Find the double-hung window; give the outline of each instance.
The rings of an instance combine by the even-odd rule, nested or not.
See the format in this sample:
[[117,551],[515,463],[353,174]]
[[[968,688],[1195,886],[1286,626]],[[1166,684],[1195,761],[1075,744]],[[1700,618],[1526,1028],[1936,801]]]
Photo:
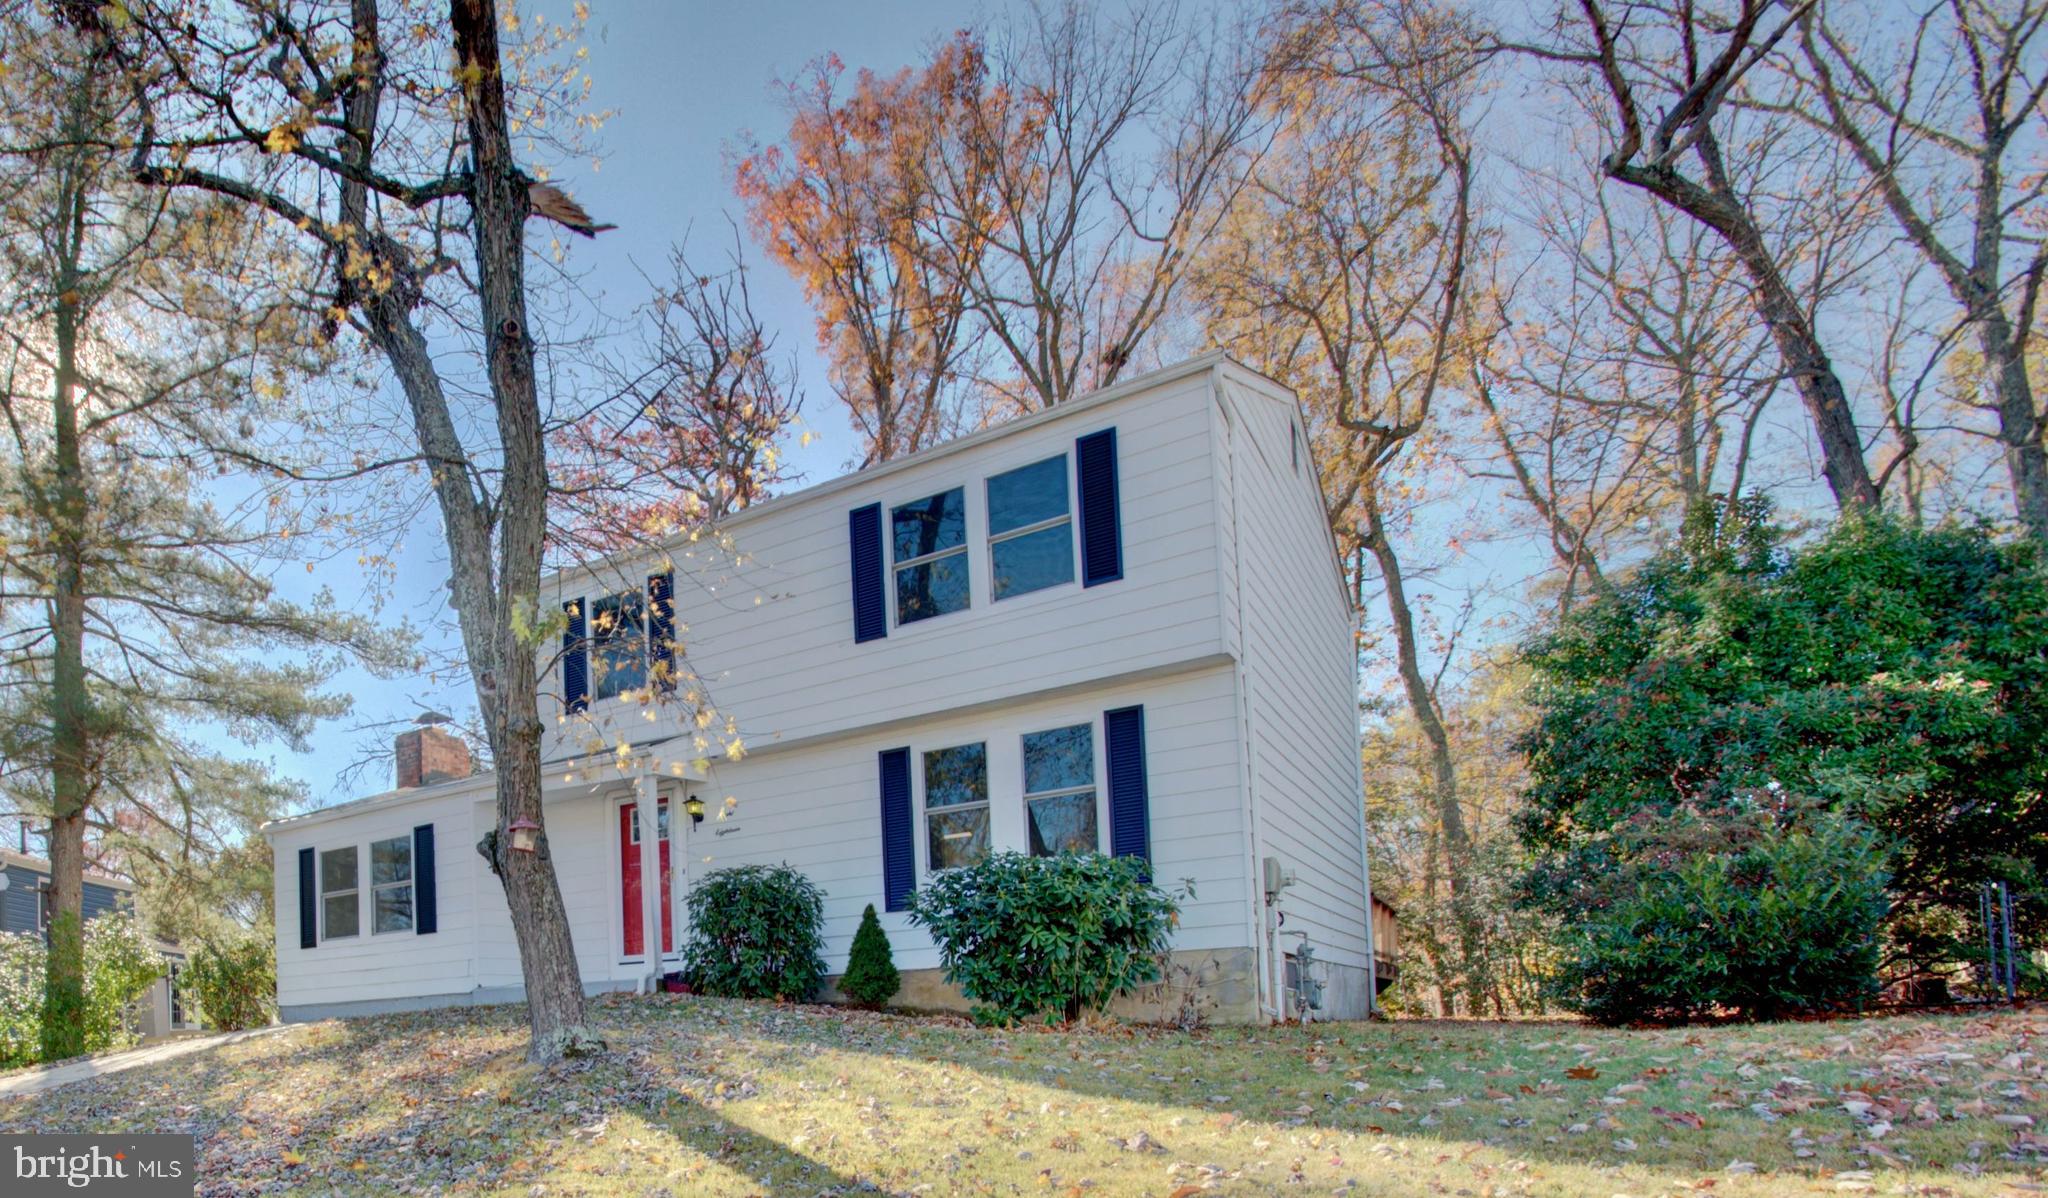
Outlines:
[[413,841],[409,835],[374,842],[370,845],[373,933],[408,931],[414,928]]
[[320,858],[322,941],[356,936],[359,932],[358,849],[352,846],[321,851]]
[[1098,847],[1098,821],[1094,769],[1094,742],[1092,722],[1023,735],[1025,810],[1030,853],[1034,856],[1051,856],[1064,852],[1090,852]]
[[591,629],[589,633],[592,693],[595,699],[613,698],[645,687],[647,680],[647,652],[644,596],[637,591],[596,597],[592,602]]
[[990,834],[986,744],[978,743],[928,751],[923,754],[928,853],[928,867],[933,871],[972,864],[985,858],[989,851]]
[[1073,527],[1070,514],[1067,457],[1063,454],[988,478],[987,485],[992,598],[996,600],[1074,581]]
[[904,624],[968,608],[970,597],[964,490],[956,488],[891,509],[891,536],[898,625]]

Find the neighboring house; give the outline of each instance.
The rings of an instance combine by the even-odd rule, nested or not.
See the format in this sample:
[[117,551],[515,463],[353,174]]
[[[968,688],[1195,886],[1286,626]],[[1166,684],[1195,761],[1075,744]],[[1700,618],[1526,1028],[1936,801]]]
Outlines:
[[[47,928],[50,916],[48,886],[51,875],[49,861],[0,849],[0,872],[6,879],[6,888],[0,891],[0,932],[40,932]],[[84,917],[88,920],[109,911],[132,911],[134,885],[124,880],[89,873],[84,876],[82,902]]]
[[[992,850],[1090,849],[1145,856],[1162,886],[1195,883],[1173,938],[1178,978],[1196,980],[1218,1021],[1255,1021],[1287,1007],[1288,956],[1305,934],[1326,966],[1326,1017],[1365,1015],[1372,963],[1361,791],[1353,614],[1294,396],[1270,380],[1213,354],[841,479],[757,504],[721,522],[738,561],[695,541],[628,556],[545,580],[545,603],[566,612],[568,632],[542,654],[546,831],[587,989],[639,989],[678,965],[692,880],[720,866],[788,862],[826,891],[825,962],[837,973],[867,903],[882,911],[909,1006],[961,1005],[938,977],[938,951],[905,913],[919,879]],[[519,998],[521,973],[503,891],[473,846],[495,826],[492,779],[470,775],[461,741],[428,727],[401,737],[398,790],[274,823],[279,1001],[286,1019]],[[745,755],[729,760],[720,728],[699,731],[681,700],[645,707],[631,692],[663,685],[678,650],[739,727]]]
[[[52,874],[48,860],[0,849],[0,873],[6,884],[0,891],[0,933],[46,932],[50,915],[48,885]],[[152,939],[151,945],[165,962],[165,972],[138,1001],[135,1014],[137,1031],[145,1037],[196,1028],[198,1024],[186,1007],[177,980],[187,960],[179,946]],[[87,921],[108,912],[134,912],[134,883],[109,876],[87,873],[82,880],[82,907]]]

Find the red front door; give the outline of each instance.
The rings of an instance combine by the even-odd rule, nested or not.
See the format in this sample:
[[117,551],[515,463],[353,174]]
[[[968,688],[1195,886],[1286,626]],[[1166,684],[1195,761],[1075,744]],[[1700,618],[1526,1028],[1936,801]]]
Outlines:
[[[622,910],[624,934],[624,955],[632,957],[645,955],[642,904],[642,860],[636,803],[626,802],[619,805],[619,827],[622,877]],[[660,874],[660,908],[662,952],[673,952],[671,885],[670,824],[668,802],[665,797],[658,800],[658,854]]]

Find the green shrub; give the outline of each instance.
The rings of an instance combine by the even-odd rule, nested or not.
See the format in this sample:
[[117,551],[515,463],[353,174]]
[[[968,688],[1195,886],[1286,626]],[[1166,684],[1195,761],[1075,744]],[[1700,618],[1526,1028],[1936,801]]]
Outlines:
[[129,1046],[135,1041],[130,1014],[132,1005],[165,971],[166,963],[151,945],[134,916],[109,913],[86,921],[84,938],[85,964],[84,1050],[89,1053]]
[[[164,962],[149,944],[132,915],[108,914],[86,921],[83,941],[85,977],[82,1009],[77,1015],[80,1035],[76,1038],[83,1052],[100,1052],[127,1046],[135,1041],[131,1006],[164,971]],[[39,933],[0,934],[0,1069],[36,1063],[45,1059],[43,1028],[46,999],[47,946]]]
[[867,904],[852,944],[847,967],[839,983],[838,989],[858,1005],[872,1009],[880,1007],[896,994],[900,987],[900,974],[893,962],[892,950],[873,905]]
[[1880,924],[1886,912],[1884,852],[1873,832],[1852,817],[1780,801],[1771,793],[1709,812],[1688,808],[1666,816],[1644,816],[1617,833],[1608,869],[1578,888],[1577,917],[1563,924],[1561,965],[1556,979],[1562,1001],[1603,1023],[1688,1019],[1722,1010],[1757,1019],[1864,1000],[1875,994]]
[[734,867],[713,871],[691,889],[687,902],[691,926],[684,952],[684,973],[696,991],[710,995],[802,1001],[811,997],[823,981],[822,938],[822,891],[796,870],[785,865]]
[[1147,864],[1140,858],[1068,853],[1046,858],[1001,851],[971,866],[941,872],[915,893],[910,918],[931,933],[939,947],[946,977],[971,999],[989,1006],[997,1020],[1074,1019],[1085,1010],[1103,1008],[1116,996],[1159,979],[1159,963],[1179,914],[1175,900],[1145,879]]
[[1709,808],[1776,786],[1863,821],[1891,848],[1887,957],[1939,972],[1974,957],[1979,886],[2004,879],[2020,897],[2016,933],[2027,944],[2048,936],[2048,776],[2048,573],[2031,541],[2000,539],[1980,526],[1919,527],[1885,518],[1845,518],[1817,539],[1795,544],[1771,526],[1768,504],[1747,500],[1695,508],[1676,548],[1615,579],[1612,593],[1591,598],[1525,647],[1533,721],[1525,741],[1529,780],[1517,826],[1534,862],[1529,893],[1541,906],[1598,867],[1605,840],[1640,812],[1670,812],[1686,802]]
[[35,1063],[41,1059],[41,1015],[44,999],[45,949],[40,935],[33,933],[0,933],[0,1069],[15,1068]]
[[270,936],[250,935],[239,938],[205,942],[193,953],[180,981],[199,1009],[203,1023],[218,1030],[231,1031],[269,1025],[275,1012],[276,979],[273,942]]

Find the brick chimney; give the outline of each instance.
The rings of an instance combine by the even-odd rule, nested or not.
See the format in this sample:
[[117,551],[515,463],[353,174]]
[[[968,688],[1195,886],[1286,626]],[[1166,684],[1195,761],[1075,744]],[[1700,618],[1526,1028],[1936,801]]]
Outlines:
[[434,725],[405,731],[396,738],[396,785],[402,790],[468,777],[472,771],[471,757],[466,742]]

